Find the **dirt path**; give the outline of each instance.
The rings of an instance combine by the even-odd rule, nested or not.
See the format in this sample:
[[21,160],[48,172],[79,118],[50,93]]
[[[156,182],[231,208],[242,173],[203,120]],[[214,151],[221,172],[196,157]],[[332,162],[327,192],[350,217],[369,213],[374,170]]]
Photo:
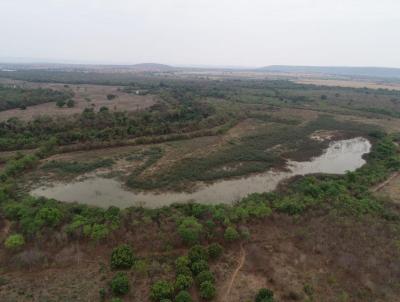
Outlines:
[[243,241],[240,245],[240,256],[238,264],[229,281],[228,284],[227,288],[222,299],[223,302],[225,302],[229,301],[228,297],[229,299],[230,292],[237,276],[237,275],[241,269],[245,262],[246,256],[246,252],[243,246]]
[[372,192],[374,193],[379,191],[381,190],[393,180],[400,175],[400,173],[398,172],[394,173],[388,178],[388,179],[372,188]]

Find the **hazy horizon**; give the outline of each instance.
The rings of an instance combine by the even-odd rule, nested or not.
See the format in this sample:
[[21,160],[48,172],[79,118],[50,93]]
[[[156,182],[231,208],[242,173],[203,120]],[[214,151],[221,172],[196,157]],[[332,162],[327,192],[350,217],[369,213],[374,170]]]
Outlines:
[[273,65],[365,67],[400,67],[400,34],[399,1],[391,0],[374,1],[370,0],[329,0],[325,1],[309,0],[257,0],[249,1],[205,0],[201,1],[185,0],[140,0],[136,1],[118,0],[111,2],[104,0],[91,1],[67,0],[2,0],[0,4],[0,32],[3,42],[0,48],[0,59],[17,59],[45,63],[88,64],[122,64],[157,63],[178,66],[198,66],[259,67]]

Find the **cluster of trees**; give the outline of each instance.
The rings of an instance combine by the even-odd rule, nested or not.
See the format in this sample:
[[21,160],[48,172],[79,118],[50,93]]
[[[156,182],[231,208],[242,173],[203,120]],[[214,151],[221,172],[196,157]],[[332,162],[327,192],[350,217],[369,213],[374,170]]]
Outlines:
[[73,99],[63,100],[65,99],[60,99],[56,101],[56,106],[60,108],[62,108],[66,105],[69,108],[71,108],[75,106],[75,101]]
[[57,104],[60,102],[65,102],[73,96],[73,93],[68,91],[60,91],[49,89],[44,89],[40,88],[34,89],[26,89],[18,87],[12,87],[8,86],[0,85],[0,111],[11,109],[18,108],[24,109],[29,106],[40,104],[48,102],[56,102]]
[[174,105],[174,107],[156,106],[149,112],[140,112],[132,115],[125,112],[111,112],[105,107],[97,113],[91,108],[84,109],[81,115],[62,118],[54,118],[46,116],[39,117],[31,121],[24,121],[14,118],[0,123],[0,150],[11,150],[37,147],[41,143],[55,137],[60,145],[98,141],[109,141],[148,136],[190,132],[201,129],[214,127],[226,123],[230,118],[226,116],[216,116],[211,106],[207,104],[195,102],[189,104]]
[[159,280],[152,285],[150,299],[155,302],[166,301],[191,302],[192,299],[188,291],[194,284],[198,288],[200,297],[206,300],[212,300],[215,296],[216,292],[215,283],[216,280],[214,275],[209,268],[209,261],[218,259],[221,255],[223,251],[222,246],[217,243],[213,243],[207,247],[200,245],[195,245],[189,250],[188,255],[178,257],[175,262],[175,270],[176,274],[175,281]]

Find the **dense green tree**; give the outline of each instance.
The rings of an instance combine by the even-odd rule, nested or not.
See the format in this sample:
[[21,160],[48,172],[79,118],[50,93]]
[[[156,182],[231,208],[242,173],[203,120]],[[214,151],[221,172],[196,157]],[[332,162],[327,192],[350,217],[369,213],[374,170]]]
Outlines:
[[119,246],[112,251],[111,258],[110,262],[113,269],[128,269],[132,267],[135,261],[135,259],[134,254],[130,246],[129,246],[125,244]]
[[192,217],[187,217],[183,219],[178,228],[178,231],[181,237],[185,243],[190,244],[194,244],[198,242],[200,238],[200,236],[203,230],[203,228],[196,218]]
[[215,287],[213,283],[209,281],[206,281],[200,284],[200,295],[203,299],[208,300],[210,300],[214,298],[216,293],[216,291]]
[[196,281],[199,285],[206,281],[211,281],[209,282],[215,283],[215,277],[213,273],[211,271],[207,270],[202,270],[196,277]]
[[73,99],[69,99],[66,104],[67,106],[67,107],[71,108],[75,106],[75,101]]
[[161,280],[162,281],[158,281],[152,285],[150,293],[150,296],[151,300],[155,301],[159,301],[163,299],[172,299],[174,294],[174,285],[167,281]]
[[62,212],[59,209],[51,207],[42,207],[38,212],[36,216],[36,219],[40,225],[45,225],[53,227],[59,224],[60,224],[61,220],[62,220],[63,216]]
[[274,295],[272,291],[268,289],[264,288],[263,288],[261,289],[260,289],[255,298],[255,302],[274,302]]
[[203,260],[206,261],[208,260],[208,253],[206,248],[200,245],[196,245],[192,247],[191,247],[188,253],[188,258],[190,262],[191,263],[192,263]]
[[193,262],[191,265],[191,270],[196,277],[200,272],[210,269],[209,268],[209,266],[207,262],[203,260],[198,260],[200,261]]
[[192,299],[189,293],[190,292],[188,292],[184,290],[183,290],[179,292],[175,298],[175,302],[192,302]]
[[223,248],[220,244],[216,243],[213,243],[209,245],[207,249],[208,253],[210,259],[217,259],[221,256],[223,252]]
[[111,281],[110,285],[112,292],[116,295],[124,295],[128,293],[130,288],[129,279],[127,274],[123,272],[118,272],[113,278]]
[[62,99],[58,100],[57,99],[56,106],[60,108],[61,108],[65,106],[66,105],[66,101]]
[[188,289],[192,286],[193,282],[193,278],[189,275],[185,274],[181,274],[177,275],[175,283],[175,289],[179,290],[183,290]]
[[230,242],[234,241],[239,239],[240,236],[235,227],[231,226],[230,226],[226,228],[224,235],[225,240],[226,240]]

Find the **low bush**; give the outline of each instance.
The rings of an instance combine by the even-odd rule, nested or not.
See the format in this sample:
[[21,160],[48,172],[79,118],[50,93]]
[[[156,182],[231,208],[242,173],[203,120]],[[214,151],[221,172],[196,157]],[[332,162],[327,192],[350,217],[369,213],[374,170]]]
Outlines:
[[226,228],[224,235],[224,239],[227,241],[231,242],[239,239],[240,236],[238,232],[235,227],[231,226],[230,226]]
[[113,278],[110,283],[111,291],[116,295],[124,295],[128,293],[130,288],[129,281],[129,279],[126,273],[120,272],[118,272]]
[[188,275],[191,275],[191,272],[189,267],[190,265],[190,261],[188,257],[186,256],[179,256],[175,262],[175,266],[176,272],[178,274]]
[[212,243],[212,244],[208,246],[207,251],[210,259],[217,259],[221,256],[223,252],[223,248],[220,244],[216,243]]
[[197,284],[202,284],[204,282],[209,281],[214,284],[215,282],[215,278],[214,274],[210,271],[209,270],[205,270],[201,272],[196,276],[196,280]]
[[167,281],[161,280],[162,281],[158,281],[152,285],[150,293],[150,296],[151,300],[156,301],[160,301],[164,299],[172,299],[174,294],[174,285]]
[[16,234],[8,236],[4,243],[6,248],[11,250],[15,250],[20,248],[21,247],[25,244],[25,241],[23,235],[19,234]]
[[183,290],[188,289],[192,286],[193,282],[193,278],[191,276],[183,274],[179,274],[181,275],[177,275],[175,283],[175,289],[179,290]]
[[192,302],[192,299],[188,291],[182,290],[184,291],[180,291],[175,298],[175,302]]
[[214,298],[216,293],[216,291],[215,287],[213,283],[209,281],[206,281],[200,284],[200,295],[203,299],[208,300],[210,300]]
[[200,272],[210,269],[209,268],[209,266],[207,262],[203,260],[200,260],[191,264],[191,270],[196,277]]
[[191,263],[196,262],[202,260],[207,261],[208,259],[208,253],[206,249],[203,246],[199,245],[195,245],[190,249],[188,253],[188,257]]
[[113,250],[111,256],[111,261],[110,261],[112,269],[130,269],[133,265],[135,261],[134,253],[133,252],[130,246],[126,245],[121,245]]
[[272,291],[268,289],[264,288],[263,288],[261,289],[260,289],[255,298],[255,302],[274,302],[274,298],[273,297],[274,295]]
[[186,217],[188,218],[184,218],[178,227],[178,232],[182,239],[186,244],[192,245],[198,243],[202,232],[203,230],[203,226],[198,221],[195,217]]

